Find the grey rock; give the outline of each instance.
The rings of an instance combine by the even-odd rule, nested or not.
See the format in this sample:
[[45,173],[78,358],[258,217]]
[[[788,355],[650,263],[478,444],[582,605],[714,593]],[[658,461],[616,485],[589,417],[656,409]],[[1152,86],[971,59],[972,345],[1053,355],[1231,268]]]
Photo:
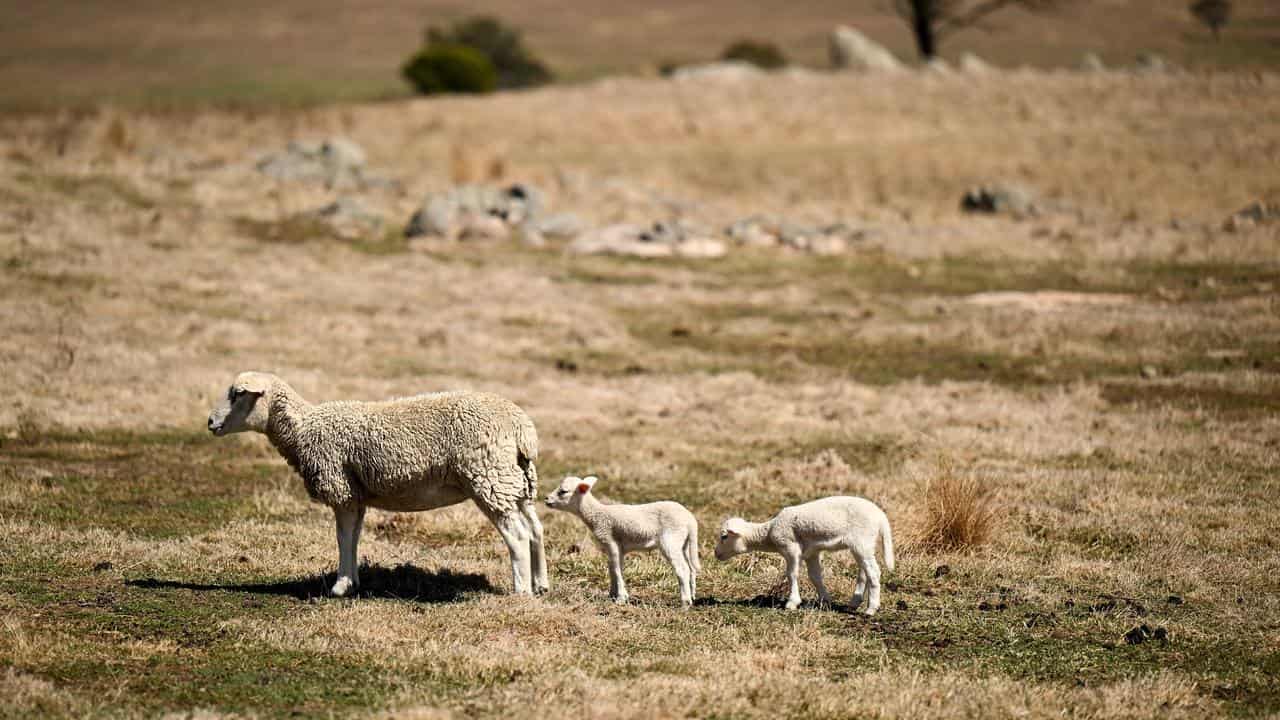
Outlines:
[[904,65],[887,49],[872,41],[856,29],[841,25],[833,30],[829,39],[829,56],[833,67],[837,69],[865,72],[897,72],[905,69]]
[[1102,72],[1107,70],[1106,65],[1098,54],[1094,52],[1087,52],[1082,56],[1077,68],[1084,72]]
[[531,232],[535,232],[547,238],[556,239],[570,239],[577,236],[583,232],[583,223],[577,215],[570,213],[558,213],[539,217],[526,223],[526,229]]
[[733,60],[696,65],[683,66],[675,70],[671,75],[672,79],[679,81],[726,81],[733,82],[756,78],[763,76],[765,72],[749,62]]
[[[544,206],[543,194],[531,185],[515,184],[504,188],[488,185],[462,185],[446,191],[429,194],[407,223],[405,233],[406,237],[435,236],[449,239],[492,238],[509,235],[511,230],[538,221]],[[504,227],[503,233],[497,230],[499,223]]]
[[669,257],[714,258],[721,257],[727,253],[727,247],[723,242],[707,236],[686,224],[677,221],[667,222],[660,221],[648,226],[629,224],[617,224],[606,226],[580,236],[567,247],[568,251],[575,254],[606,254],[653,258]]
[[1014,184],[995,184],[975,187],[966,191],[961,201],[961,210],[973,213],[1008,214],[1017,216],[1034,215],[1037,211],[1035,194],[1029,188]]
[[334,137],[318,143],[291,141],[284,151],[266,156],[257,163],[257,169],[264,174],[281,181],[308,182],[320,182],[329,187],[359,187],[365,184],[364,172],[366,157],[362,147],[347,139]]
[[1280,220],[1280,203],[1269,203],[1262,201],[1255,201],[1235,212],[1224,221],[1223,229],[1229,232],[1241,232],[1249,230],[1258,225],[1273,222]]
[[957,64],[960,71],[967,74],[978,75],[988,74],[992,72],[996,69],[986,62],[979,56],[971,52],[965,52],[960,57]]
[[383,224],[383,216],[370,210],[357,198],[349,196],[340,196],[334,202],[303,214],[305,216],[320,220],[329,225],[339,235],[345,237],[356,237],[380,230]]

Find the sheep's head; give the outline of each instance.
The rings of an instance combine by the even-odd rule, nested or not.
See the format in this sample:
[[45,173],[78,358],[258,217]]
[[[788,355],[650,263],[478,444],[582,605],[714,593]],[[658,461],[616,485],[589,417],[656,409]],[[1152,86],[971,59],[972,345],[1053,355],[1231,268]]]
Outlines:
[[220,436],[247,431],[265,432],[269,414],[270,396],[277,380],[275,376],[267,373],[253,372],[246,372],[240,374],[228,389],[222,401],[210,414],[208,420],[208,428],[214,434]]
[[596,476],[589,476],[585,478],[581,478],[574,476],[567,476],[556,490],[549,494],[545,499],[546,505],[551,508],[569,511],[574,511],[580,506],[581,500],[592,488],[597,481]]
[[745,538],[747,523],[743,518],[734,517],[726,520],[723,524],[715,550],[715,557],[719,560],[723,561],[748,551]]

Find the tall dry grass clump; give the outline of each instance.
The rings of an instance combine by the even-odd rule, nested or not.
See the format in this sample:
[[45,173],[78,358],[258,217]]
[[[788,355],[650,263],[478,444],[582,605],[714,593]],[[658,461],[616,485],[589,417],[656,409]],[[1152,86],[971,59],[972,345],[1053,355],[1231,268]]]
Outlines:
[[938,551],[950,551],[972,549],[988,543],[995,529],[997,508],[994,493],[975,476],[958,472],[951,461],[939,461],[937,473],[925,486],[925,518],[913,544],[922,549]]

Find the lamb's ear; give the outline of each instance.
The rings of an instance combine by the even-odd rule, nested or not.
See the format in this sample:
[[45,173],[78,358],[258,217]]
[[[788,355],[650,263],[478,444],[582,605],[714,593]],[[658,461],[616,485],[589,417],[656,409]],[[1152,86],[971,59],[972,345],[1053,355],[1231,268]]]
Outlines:
[[582,479],[577,488],[577,492],[580,494],[584,494],[591,490],[591,489],[598,480],[598,478],[594,476],[589,476]]
[[743,529],[742,524],[743,522],[741,518],[734,517],[726,520],[723,526],[724,531],[730,535],[735,536],[741,535]]

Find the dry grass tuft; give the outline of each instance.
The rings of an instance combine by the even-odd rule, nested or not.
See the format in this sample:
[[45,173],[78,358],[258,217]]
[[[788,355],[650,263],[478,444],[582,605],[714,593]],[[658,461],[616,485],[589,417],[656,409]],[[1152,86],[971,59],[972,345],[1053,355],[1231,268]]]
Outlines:
[[985,544],[991,539],[995,528],[997,507],[992,489],[975,476],[958,472],[951,461],[939,461],[937,474],[927,484],[925,490],[925,521],[913,544],[922,549],[938,551],[969,550]]

